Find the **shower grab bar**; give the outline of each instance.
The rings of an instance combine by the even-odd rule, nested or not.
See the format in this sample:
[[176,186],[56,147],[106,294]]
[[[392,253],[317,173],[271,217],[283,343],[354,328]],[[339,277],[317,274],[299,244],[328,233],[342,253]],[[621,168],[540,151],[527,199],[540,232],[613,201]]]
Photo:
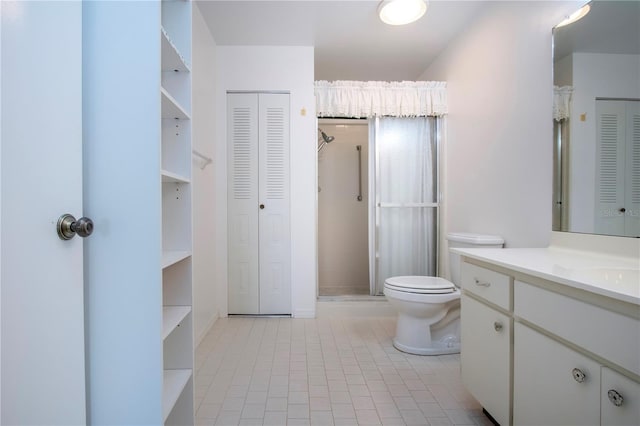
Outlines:
[[207,165],[212,163],[213,159],[205,155],[194,149],[193,148],[192,153],[192,154],[203,161],[202,166],[201,164],[200,169],[204,169]]
[[357,201],[362,201],[363,197],[362,196],[362,170],[361,145],[357,145],[356,148],[358,152],[358,190]]
[[432,208],[439,207],[439,203],[387,203],[379,202],[377,207],[388,208]]

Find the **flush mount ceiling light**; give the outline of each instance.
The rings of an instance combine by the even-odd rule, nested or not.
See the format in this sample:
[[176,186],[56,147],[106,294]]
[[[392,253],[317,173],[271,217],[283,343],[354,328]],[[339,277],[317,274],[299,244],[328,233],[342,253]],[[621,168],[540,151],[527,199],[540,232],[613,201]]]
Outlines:
[[427,9],[427,0],[382,0],[378,7],[379,18],[385,23],[391,25],[404,25],[415,21],[424,15]]
[[590,9],[590,5],[586,5],[581,8],[572,14],[568,16],[561,22],[555,27],[557,28],[562,27],[568,25],[577,21],[582,18],[589,13]]

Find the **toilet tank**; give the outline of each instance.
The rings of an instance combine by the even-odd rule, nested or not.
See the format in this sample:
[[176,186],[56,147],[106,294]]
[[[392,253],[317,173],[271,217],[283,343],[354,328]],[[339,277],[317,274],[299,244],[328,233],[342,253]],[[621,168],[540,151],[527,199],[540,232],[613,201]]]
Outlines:
[[[461,233],[453,232],[447,234],[448,244],[449,248],[502,248],[504,244],[504,240],[500,236],[469,233]],[[456,286],[460,287],[460,255],[449,251],[449,268],[452,281]]]

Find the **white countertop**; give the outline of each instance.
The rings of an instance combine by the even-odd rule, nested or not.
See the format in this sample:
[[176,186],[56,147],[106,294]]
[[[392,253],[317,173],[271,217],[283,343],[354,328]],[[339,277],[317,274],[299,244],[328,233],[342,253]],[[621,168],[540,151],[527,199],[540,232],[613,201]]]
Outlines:
[[570,249],[554,247],[547,248],[507,248],[503,249],[479,248],[452,248],[451,251],[473,259],[497,265],[523,273],[622,301],[640,305],[640,259],[610,256]]

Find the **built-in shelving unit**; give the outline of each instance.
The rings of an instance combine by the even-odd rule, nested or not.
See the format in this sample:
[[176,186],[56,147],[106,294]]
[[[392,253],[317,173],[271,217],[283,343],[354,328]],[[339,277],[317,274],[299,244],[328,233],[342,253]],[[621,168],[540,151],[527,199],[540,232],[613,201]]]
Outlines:
[[194,425],[194,400],[192,294],[192,274],[191,131],[191,2],[182,0],[162,0],[162,24],[159,35],[161,39],[161,86],[160,90],[162,131],[161,166],[159,177],[162,187],[162,286],[163,314],[162,327],[163,349],[163,420],[166,425]]
[[182,183],[190,183],[190,179],[188,177],[184,176],[165,170],[161,170],[161,174],[162,180],[163,183],[167,182]]

